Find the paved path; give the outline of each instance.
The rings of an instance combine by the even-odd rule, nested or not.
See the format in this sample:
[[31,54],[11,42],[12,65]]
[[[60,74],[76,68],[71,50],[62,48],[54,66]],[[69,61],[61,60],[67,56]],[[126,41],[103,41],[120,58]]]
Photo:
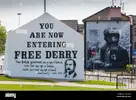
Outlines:
[[10,81],[0,81],[0,84],[17,84],[24,85],[22,84],[31,85],[48,85],[55,86],[53,85],[61,86],[65,86],[78,87],[82,87],[95,88],[114,88],[115,90],[116,86],[112,86],[98,85],[92,85],[82,84],[67,82],[58,82],[54,83],[48,82],[24,82]]

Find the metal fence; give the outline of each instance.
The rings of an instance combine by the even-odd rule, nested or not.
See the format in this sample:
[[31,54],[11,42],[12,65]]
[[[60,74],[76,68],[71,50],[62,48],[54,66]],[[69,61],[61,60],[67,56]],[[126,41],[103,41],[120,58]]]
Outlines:
[[[136,89],[136,75],[117,75],[116,84],[116,88],[121,88],[132,89]],[[124,85],[120,85],[120,83],[125,84],[125,87]]]
[[115,76],[109,75],[111,76],[107,75],[108,76],[97,74],[98,75],[94,74],[85,74],[85,79],[88,80],[94,80],[103,81],[116,82],[116,76]]
[[135,89],[136,91],[136,75],[131,75],[119,74],[105,73],[87,72],[89,73],[85,73],[85,79],[88,80],[96,80],[100,81],[115,82],[116,84],[116,88],[129,89]]

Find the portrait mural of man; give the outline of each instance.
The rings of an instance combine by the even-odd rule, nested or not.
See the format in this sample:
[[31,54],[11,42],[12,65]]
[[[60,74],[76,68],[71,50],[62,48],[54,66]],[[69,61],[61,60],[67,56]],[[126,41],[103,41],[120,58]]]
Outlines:
[[126,70],[126,65],[130,63],[131,61],[130,57],[131,55],[130,50],[131,52],[130,29],[130,23],[128,22],[122,21],[119,23],[113,22],[115,21],[107,22],[102,21],[96,24],[96,22],[87,22],[86,33],[86,64],[85,69],[88,70],[97,70],[114,71],[122,71]]
[[104,40],[107,42],[102,47],[100,51],[100,59],[103,63],[103,67],[107,69],[112,69],[121,68],[125,68],[126,64],[130,63],[129,62],[129,56],[127,50],[118,44],[119,43],[120,33],[119,35],[119,30],[115,28],[109,28],[105,29],[103,33],[104,33]]
[[71,59],[67,59],[65,62],[65,66],[64,64],[65,68],[65,70],[64,75],[65,73],[65,78],[74,78],[78,75],[77,74],[75,70],[76,68],[76,64],[75,60]]

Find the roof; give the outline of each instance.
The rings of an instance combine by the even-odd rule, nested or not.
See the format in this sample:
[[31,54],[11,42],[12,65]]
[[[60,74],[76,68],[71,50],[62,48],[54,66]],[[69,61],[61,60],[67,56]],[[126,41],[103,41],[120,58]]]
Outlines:
[[[113,16],[112,12],[110,11],[115,11],[113,13],[115,14],[114,17],[113,18],[115,18],[114,20],[122,20],[126,21],[124,20],[128,21],[129,20],[129,16],[124,15],[126,14],[121,13],[121,12],[120,7],[107,7],[94,14],[84,19],[83,18],[83,22],[88,21],[94,21],[98,20],[96,21],[101,20],[113,20],[110,18],[112,18],[111,16]],[[120,10],[118,13],[117,11],[117,9]],[[119,13],[120,12],[120,15]],[[118,17],[115,17],[116,16]]]
[[78,30],[78,20],[59,20],[70,27],[76,31]]

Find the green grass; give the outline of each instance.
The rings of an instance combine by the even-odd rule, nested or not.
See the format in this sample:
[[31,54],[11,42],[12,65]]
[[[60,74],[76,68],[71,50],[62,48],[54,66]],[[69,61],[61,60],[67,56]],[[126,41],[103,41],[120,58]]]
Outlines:
[[33,90],[46,91],[44,90],[49,91],[117,91],[122,89],[107,89],[97,88],[93,88],[79,87],[74,87],[60,86],[53,86],[53,87],[45,85],[24,85],[20,86],[20,85],[6,84],[0,84],[0,90],[17,90],[26,91],[24,90],[30,91],[28,90],[35,91]]
[[[40,79],[31,79],[17,78],[12,78],[4,76],[0,76],[0,81],[14,81],[27,82],[57,82],[54,80]],[[103,85],[116,86],[116,83],[114,82],[98,81],[96,80],[91,80],[87,81],[70,81],[73,82],[81,84],[92,84],[99,85]],[[117,85],[122,86],[126,86],[126,84],[120,84],[120,83]]]
[[[83,82],[79,81],[73,81],[73,82],[81,84],[92,84],[99,85],[103,85],[116,86],[116,82],[112,82],[102,81],[92,80],[88,80],[90,81],[81,81]],[[118,86],[126,86],[126,84],[123,84],[119,83]],[[72,81],[71,80],[71,82],[72,82]]]
[[17,78],[12,78],[4,76],[0,76],[0,81],[15,81],[28,82],[55,82],[55,80],[51,80],[41,79],[31,79]]

